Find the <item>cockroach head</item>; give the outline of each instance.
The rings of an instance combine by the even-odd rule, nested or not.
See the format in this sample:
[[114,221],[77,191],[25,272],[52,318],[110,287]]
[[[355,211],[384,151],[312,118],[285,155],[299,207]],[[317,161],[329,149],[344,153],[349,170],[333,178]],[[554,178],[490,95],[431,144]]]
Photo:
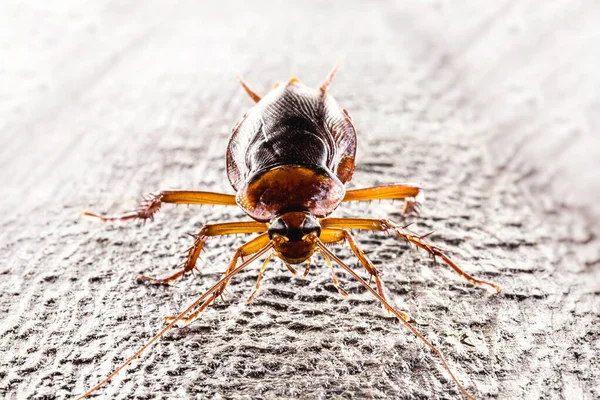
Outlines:
[[291,242],[298,242],[302,241],[304,236],[315,232],[317,237],[320,235],[321,227],[317,219],[303,212],[288,212],[272,219],[268,229],[268,236],[272,239],[274,235],[279,235],[287,238]]
[[303,212],[288,212],[275,217],[271,221],[269,225],[268,232],[269,237],[273,240],[275,250],[281,258],[291,264],[295,264],[302,263],[314,253],[316,243],[315,238],[319,238],[321,231],[321,227],[319,222],[315,217]]

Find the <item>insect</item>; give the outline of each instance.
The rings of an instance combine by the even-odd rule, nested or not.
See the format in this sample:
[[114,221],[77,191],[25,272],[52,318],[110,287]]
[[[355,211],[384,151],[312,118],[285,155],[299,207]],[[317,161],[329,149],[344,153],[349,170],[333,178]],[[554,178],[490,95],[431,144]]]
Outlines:
[[[179,315],[165,318],[166,326],[140,349],[105,379],[80,397],[84,398],[101,387],[177,323],[190,323],[222,294],[233,276],[261,257],[266,255],[254,289],[247,302],[251,302],[258,292],[263,275],[271,258],[279,257],[293,274],[297,273],[295,265],[304,264],[303,277],[309,274],[311,257],[317,252],[322,255],[331,271],[333,283],[342,296],[348,295],[338,282],[332,261],[354,278],[379,301],[385,310],[396,317],[434,352],[461,392],[469,399],[473,399],[453,374],[444,357],[411,323],[409,316],[393,307],[386,299],[379,271],[360,248],[348,229],[390,232],[439,259],[472,284],[486,286],[498,292],[500,288],[495,284],[474,278],[465,272],[441,249],[409,229],[385,219],[349,218],[328,218],[342,202],[388,199],[404,199],[403,213],[418,211],[422,194],[419,186],[401,184],[346,190],[345,186],[351,179],[355,168],[356,132],[349,115],[327,91],[337,70],[337,64],[318,89],[309,88],[294,78],[285,83],[278,84],[262,99],[239,77],[241,85],[256,104],[244,115],[234,128],[226,153],[227,176],[237,195],[197,191],[162,191],[145,199],[138,210],[118,217],[106,217],[86,212],[81,215],[104,221],[151,220],[164,203],[239,206],[253,221],[228,222],[204,225],[194,237],[194,241],[178,271],[171,276],[159,279],[145,276],[138,277],[138,281],[150,284],[167,284],[196,269],[196,263],[202,249],[209,238],[225,235],[259,233],[256,237],[237,248],[222,278]],[[369,283],[331,251],[327,245],[346,242],[370,278]]]

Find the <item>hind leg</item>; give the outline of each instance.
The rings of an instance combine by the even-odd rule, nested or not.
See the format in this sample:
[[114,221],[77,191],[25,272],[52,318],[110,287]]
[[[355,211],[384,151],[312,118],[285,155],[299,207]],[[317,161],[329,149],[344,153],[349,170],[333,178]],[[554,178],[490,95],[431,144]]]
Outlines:
[[348,190],[343,200],[344,202],[353,201],[366,201],[388,199],[403,199],[404,203],[402,211],[403,214],[418,213],[424,198],[421,188],[417,186],[408,184],[395,184],[391,185],[386,185],[367,188]]
[[182,204],[219,205],[236,206],[237,204],[234,195],[223,194],[219,193],[198,191],[162,191],[156,194],[153,194],[143,199],[138,210],[118,216],[107,217],[88,212],[81,212],[81,216],[97,219],[103,222],[122,221],[133,219],[138,219],[144,221],[148,219],[153,220],[155,213],[159,211],[163,203]]

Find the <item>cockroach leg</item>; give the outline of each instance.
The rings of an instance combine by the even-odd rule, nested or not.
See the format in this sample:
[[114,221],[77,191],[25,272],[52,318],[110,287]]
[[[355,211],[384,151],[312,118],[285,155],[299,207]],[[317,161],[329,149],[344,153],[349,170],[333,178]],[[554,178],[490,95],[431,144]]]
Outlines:
[[167,278],[155,278],[141,275],[136,278],[137,283],[160,285],[166,285],[173,282],[182,276],[187,272],[193,271],[196,267],[196,263],[202,250],[208,236],[202,234],[203,227],[199,234],[194,237],[194,244],[190,247],[185,261],[178,266],[183,268]]
[[267,231],[267,224],[255,221],[243,221],[241,222],[233,222],[214,224],[210,224],[204,225],[202,229],[194,237],[194,244],[190,248],[186,259],[181,265],[182,269],[169,277],[161,279],[153,278],[141,275],[136,279],[138,283],[155,284],[167,284],[171,283],[180,277],[196,268],[196,263],[207,239],[213,236],[221,236],[231,234],[238,234],[261,233]]
[[178,271],[172,275],[168,277],[164,278],[157,278],[149,277],[144,275],[140,275],[136,277],[136,282],[140,284],[157,285],[167,285],[175,281],[189,271],[184,263],[183,268]]
[[446,250],[439,248],[422,239],[430,234],[430,233],[423,236],[419,236],[405,228],[394,224],[389,221],[385,221],[384,226],[387,230],[391,230],[396,233],[396,235],[426,251],[434,258],[439,257],[459,275],[473,285],[478,286],[486,286],[496,291],[497,293],[501,292],[501,288],[496,284],[486,281],[477,279],[465,272],[451,259],[446,254]]
[[424,200],[424,196],[422,190],[419,186],[408,184],[394,184],[367,188],[348,190],[343,200],[344,202],[353,201],[365,201],[389,199],[404,199],[404,204],[402,210],[402,215],[415,214],[419,214],[421,205]]
[[[361,250],[351,234],[351,233],[342,229],[330,228],[323,228],[321,235],[321,241],[325,243],[330,243],[347,242],[353,252],[370,276],[369,285],[372,279],[375,280],[377,292],[384,298],[385,298],[383,283],[380,278],[380,272],[366,256],[362,250]],[[413,321],[413,319],[408,315],[402,312],[399,312],[406,321]],[[385,311],[390,314],[392,310],[387,309],[382,305]]]
[[240,83],[248,95],[257,103],[261,100],[261,97],[257,95],[254,91],[251,90],[247,84],[239,74],[238,75],[237,77]]
[[148,219],[153,220],[155,213],[159,211],[163,203],[183,204],[192,205],[190,204],[219,205],[236,206],[235,196],[233,195],[210,192],[196,191],[162,191],[156,194],[152,194],[143,199],[138,210],[119,216],[107,217],[88,212],[84,212],[80,213],[81,216],[96,219],[103,222],[122,221],[133,219],[139,219],[144,221]]
[[422,189],[418,186],[407,184],[394,184],[390,185],[386,185],[357,189],[352,189],[347,191],[343,200],[344,202],[351,201],[363,201],[387,199],[396,199],[415,198],[422,194]]
[[334,286],[343,297],[347,297],[348,293],[343,289],[339,283],[332,264],[328,256],[323,252],[319,249],[317,247],[317,251],[321,254],[329,268],[331,272],[333,284]]
[[[245,244],[238,248],[232,258],[224,275],[228,275],[236,269],[237,262],[243,257],[251,256],[255,253],[259,252],[269,244],[270,240],[267,233],[263,233]],[[194,320],[217,298],[224,292],[230,280],[225,280],[217,290],[213,291],[212,295],[196,310],[188,316],[179,319],[185,324],[188,324]],[[164,318],[165,323],[169,323],[179,317],[173,316],[168,316]]]
[[358,229],[391,232],[402,238],[409,243],[414,245],[426,251],[435,259],[439,257],[458,274],[470,283],[477,286],[486,286],[498,292],[502,289],[496,284],[475,278],[465,272],[451,259],[446,254],[446,250],[438,247],[424,240],[427,235],[420,236],[404,227],[397,225],[390,221],[385,219],[336,218],[328,218],[320,221],[322,226],[326,227],[346,229]]
[[273,248],[272,243],[269,242],[267,236],[267,242],[265,245],[264,234],[247,243],[254,243],[253,245],[263,244],[263,247],[254,252],[252,256],[239,266],[234,268],[213,286],[209,289],[182,312],[177,316],[170,320],[170,323],[166,326],[143,346],[131,357],[122,364],[116,369],[106,378],[87,392],[78,398],[78,400],[84,399],[108,382],[118,373],[138,357],[149,347],[187,315],[199,306],[207,301],[228,282],[231,278],[267,252]]
[[333,260],[349,274],[352,276],[374,296],[386,309],[390,309],[393,314],[426,345],[437,355],[445,370],[448,372],[452,379],[463,394],[470,400],[475,400],[460,383],[454,375],[441,352],[418,331],[412,324],[405,320],[402,314],[392,306],[389,302],[370,286],[354,271],[338,257],[334,254],[325,246],[323,242],[317,239],[317,245],[320,250],[321,251]]
[[267,257],[263,263],[258,275],[256,284],[254,289],[252,293],[248,298],[246,302],[248,304],[250,304],[254,299],[258,293],[260,286],[264,273],[266,270],[269,262],[274,255],[275,254],[271,253]]

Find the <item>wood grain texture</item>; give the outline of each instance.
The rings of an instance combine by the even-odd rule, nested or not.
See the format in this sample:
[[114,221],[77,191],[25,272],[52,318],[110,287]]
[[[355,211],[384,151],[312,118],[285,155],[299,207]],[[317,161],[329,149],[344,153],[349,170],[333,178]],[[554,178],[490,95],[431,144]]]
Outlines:
[[[72,398],[100,380],[162,327],[162,317],[180,311],[214,282],[243,236],[209,241],[198,278],[188,277],[168,287],[148,287],[134,283],[137,273],[164,276],[180,261],[191,240],[184,233],[198,231],[203,223],[245,218],[237,208],[165,207],[154,223],[102,225],[77,218],[80,210],[115,213],[132,209],[141,195],[162,189],[196,189],[232,192],[225,175],[224,151],[233,124],[253,104],[234,79],[237,70],[260,95],[278,81],[295,76],[316,88],[339,56],[344,59],[330,91],[353,118],[360,135],[354,187],[409,181],[423,184],[427,193],[422,216],[413,219],[418,232],[436,231],[431,240],[448,249],[467,271],[500,284],[505,291],[497,296],[467,285],[448,270],[386,235],[357,234],[357,239],[384,275],[391,300],[418,320],[418,327],[445,353],[461,381],[479,399],[599,399],[600,295],[598,227],[600,180],[597,89],[600,85],[598,51],[600,6],[595,2],[391,2],[304,2],[300,5],[220,1],[218,7],[198,2],[94,2],[65,1],[33,5],[10,0],[0,5],[0,188],[0,394],[6,398]],[[339,297],[327,269],[319,260],[307,280],[295,279],[277,262],[267,270],[260,295],[250,307],[245,305],[260,265],[247,269],[230,285],[229,303],[212,306],[200,320],[185,328],[174,330],[100,392],[101,398],[359,398],[446,399],[460,396],[435,358],[346,276],[339,276],[351,299]],[[389,217],[401,221],[398,203],[385,202],[344,207],[335,216]],[[335,248],[344,259],[352,260],[348,248]]]

